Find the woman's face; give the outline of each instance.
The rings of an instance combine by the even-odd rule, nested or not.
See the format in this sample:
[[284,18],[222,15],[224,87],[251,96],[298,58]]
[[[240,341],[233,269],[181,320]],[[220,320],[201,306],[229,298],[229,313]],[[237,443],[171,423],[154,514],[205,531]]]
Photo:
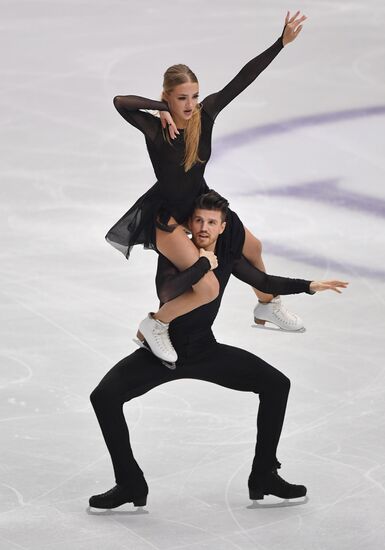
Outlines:
[[188,121],[192,116],[198,102],[199,92],[199,87],[198,83],[189,82],[176,86],[172,91],[163,94],[168,104],[173,118],[176,124]]

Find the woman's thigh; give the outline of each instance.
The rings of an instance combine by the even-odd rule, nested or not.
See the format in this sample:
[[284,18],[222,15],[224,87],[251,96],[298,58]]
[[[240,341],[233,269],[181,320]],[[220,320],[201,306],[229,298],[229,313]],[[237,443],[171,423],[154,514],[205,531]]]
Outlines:
[[261,257],[262,251],[262,242],[258,239],[245,227],[245,239],[243,249],[242,251],[244,256],[253,264],[258,261]]
[[[166,232],[156,227],[156,245],[159,252],[166,257],[181,271],[182,271],[192,266],[199,258],[199,252],[197,248],[190,239],[181,225],[179,225],[171,232]],[[170,218],[170,225],[176,223],[174,219]]]

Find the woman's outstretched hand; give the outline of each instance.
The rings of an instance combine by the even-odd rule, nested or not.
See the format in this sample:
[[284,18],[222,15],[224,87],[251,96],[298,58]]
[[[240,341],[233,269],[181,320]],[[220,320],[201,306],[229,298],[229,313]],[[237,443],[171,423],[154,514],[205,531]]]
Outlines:
[[308,18],[305,16],[300,16],[300,11],[297,11],[294,16],[290,17],[290,13],[288,10],[285,20],[285,25],[282,38],[283,45],[285,46],[296,38],[302,29],[303,26],[302,22]]
[[315,281],[311,282],[310,286],[310,290],[313,291],[321,291],[330,289],[338,293],[341,293],[341,289],[340,291],[339,288],[345,288],[347,287],[349,283],[340,281],[333,280],[331,281]]
[[175,139],[179,132],[176,126],[170,113],[171,112],[165,111],[160,111],[160,118],[162,126],[165,129],[167,126],[171,139]]

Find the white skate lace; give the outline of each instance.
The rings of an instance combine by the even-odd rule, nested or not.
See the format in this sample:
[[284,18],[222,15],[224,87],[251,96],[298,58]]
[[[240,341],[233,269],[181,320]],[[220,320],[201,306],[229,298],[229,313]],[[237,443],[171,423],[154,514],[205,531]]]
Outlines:
[[290,312],[283,306],[281,302],[275,302],[277,303],[273,303],[273,314],[281,321],[286,323],[290,325],[295,325],[297,322],[297,316],[294,314]]
[[154,325],[153,332],[156,342],[163,350],[168,352],[173,351],[173,347],[169,336],[168,325],[161,324],[158,320],[157,323]]

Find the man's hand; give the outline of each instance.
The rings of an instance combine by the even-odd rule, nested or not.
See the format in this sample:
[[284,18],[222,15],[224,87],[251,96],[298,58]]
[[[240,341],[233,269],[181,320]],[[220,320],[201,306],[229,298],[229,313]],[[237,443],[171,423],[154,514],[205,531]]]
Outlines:
[[285,25],[282,40],[284,46],[293,41],[298,35],[302,29],[303,25],[301,23],[307,19],[307,16],[298,17],[301,11],[297,11],[294,16],[290,17],[290,13],[288,10],[285,20]]
[[199,253],[200,251],[200,257],[205,257],[209,260],[210,264],[210,270],[211,270],[215,269],[218,265],[218,261],[216,256],[213,252],[209,251],[204,250],[206,249],[200,248]]
[[315,291],[321,291],[330,289],[338,293],[342,293],[339,289],[340,288],[345,288],[347,287],[349,283],[347,282],[338,281],[332,280],[334,281],[315,281],[311,282],[310,286],[310,290]]
[[171,139],[175,139],[178,134],[180,133],[177,128],[169,111],[160,111],[160,118],[162,126],[164,129],[167,127]]

